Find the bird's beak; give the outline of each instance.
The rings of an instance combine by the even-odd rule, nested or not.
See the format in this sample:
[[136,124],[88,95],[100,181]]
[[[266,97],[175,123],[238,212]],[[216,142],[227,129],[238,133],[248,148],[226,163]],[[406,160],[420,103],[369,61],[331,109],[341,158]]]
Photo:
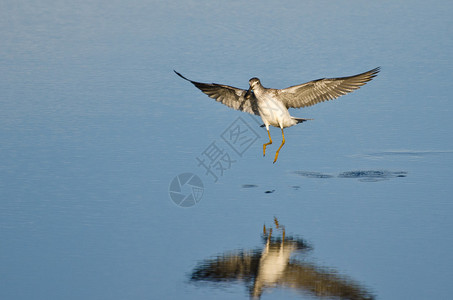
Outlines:
[[245,99],[248,99],[250,96],[252,88],[250,85],[249,88],[244,96]]

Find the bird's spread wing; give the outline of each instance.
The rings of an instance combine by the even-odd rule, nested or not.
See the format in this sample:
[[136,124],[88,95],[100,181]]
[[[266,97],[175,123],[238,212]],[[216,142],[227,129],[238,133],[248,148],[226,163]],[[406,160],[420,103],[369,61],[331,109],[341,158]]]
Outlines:
[[312,81],[299,85],[289,87],[285,89],[277,90],[278,95],[287,108],[297,108],[314,105],[314,104],[328,100],[334,99],[351,92],[359,88],[375,77],[380,70],[380,67],[368,71],[357,75],[347,77],[335,78],[325,78]]
[[224,85],[213,83],[202,83],[193,81],[188,79],[179,73],[174,71],[177,75],[193,84],[204,93],[210,97],[223,104],[233,109],[243,111],[252,114],[259,115],[258,109],[257,100],[253,93],[250,93],[246,99],[245,96],[247,91],[242,89],[237,88],[226,85]]

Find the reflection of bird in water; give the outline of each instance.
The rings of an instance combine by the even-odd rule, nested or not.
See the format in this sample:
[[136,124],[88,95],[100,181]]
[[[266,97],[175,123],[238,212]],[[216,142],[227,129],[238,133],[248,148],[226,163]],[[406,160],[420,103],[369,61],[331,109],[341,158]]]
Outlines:
[[281,148],[285,143],[285,138],[283,129],[311,119],[306,119],[294,117],[289,114],[288,108],[299,108],[313,105],[317,103],[338,98],[359,88],[375,77],[380,70],[379,67],[360,74],[347,77],[335,78],[324,78],[293,86],[283,89],[272,89],[263,87],[258,77],[249,79],[249,89],[245,90],[222,84],[196,82],[188,79],[179,73],[175,71],[176,74],[182,78],[189,81],[199,89],[213,99],[234,109],[257,115],[261,117],[267,130],[269,138],[269,142],[263,145],[263,156],[267,146],[273,143],[269,131],[269,125],[282,129],[282,142],[275,155],[274,162],[276,162]]
[[266,245],[261,255],[256,279],[254,283],[252,295],[256,298],[261,296],[263,289],[267,287],[274,287],[283,275],[288,264],[291,255],[297,248],[296,244],[290,240],[285,242],[285,229],[279,225],[277,218],[273,218],[277,229],[282,229],[282,238],[280,243],[276,242],[271,243],[272,228],[269,229],[269,233],[268,234],[265,225],[263,231],[264,236],[267,237]]
[[276,229],[282,231],[281,237],[273,237],[272,227],[268,230],[264,228],[265,249],[261,250],[242,250],[224,254],[204,261],[197,266],[191,276],[191,281],[222,283],[237,281],[245,282],[249,289],[250,298],[259,299],[264,291],[273,288],[280,287],[294,289],[307,294],[322,298],[355,299],[373,299],[372,294],[359,284],[350,279],[335,272],[308,262],[303,262],[291,259],[291,253],[306,251],[310,249],[306,242],[300,239],[285,236],[285,230],[275,219]]

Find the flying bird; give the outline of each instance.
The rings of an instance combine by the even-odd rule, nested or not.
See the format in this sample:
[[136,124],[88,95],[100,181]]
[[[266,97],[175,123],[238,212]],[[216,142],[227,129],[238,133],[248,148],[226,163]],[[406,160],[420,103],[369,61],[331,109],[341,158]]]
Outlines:
[[260,116],[268,133],[269,138],[269,142],[263,144],[263,156],[265,156],[266,147],[272,143],[272,139],[269,131],[269,125],[280,128],[282,132],[282,142],[275,155],[274,163],[277,161],[280,150],[285,143],[285,138],[283,129],[311,119],[300,118],[291,116],[288,110],[290,108],[299,108],[309,106],[328,100],[332,100],[358,89],[376,76],[380,72],[380,67],[378,67],[363,73],[347,77],[331,78],[323,78],[315,80],[283,89],[275,89],[263,87],[259,79],[255,77],[249,80],[249,88],[246,90],[226,85],[214,83],[203,83],[190,80],[174,70],[177,75],[190,82],[211,98],[231,108]]

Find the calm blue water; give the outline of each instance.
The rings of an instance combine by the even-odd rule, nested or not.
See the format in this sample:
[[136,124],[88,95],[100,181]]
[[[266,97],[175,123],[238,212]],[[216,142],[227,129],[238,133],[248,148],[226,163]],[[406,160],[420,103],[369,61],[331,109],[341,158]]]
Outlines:
[[[286,2],[284,8],[268,1],[215,3],[211,1],[144,2],[91,1],[82,3],[66,1],[5,1],[0,12],[0,299],[244,299],[261,294],[262,299],[315,299],[324,295],[328,297],[394,299],[448,299],[452,297],[453,239],[452,196],[453,158],[451,80],[453,42],[451,1],[386,3],[311,1]],[[282,88],[319,78],[353,75],[379,66],[383,69],[373,81],[352,94],[304,109],[290,111],[293,116],[315,119],[285,130],[286,142],[275,165],[271,162],[281,140],[280,129],[270,129],[274,142],[262,158],[262,144],[268,141],[259,119],[216,103],[174,74],[173,69],[196,81],[222,83],[246,89],[250,77],[258,76],[265,87]],[[209,173],[199,162],[210,150],[218,149],[223,161]],[[177,195],[195,195],[181,208],[170,199],[169,189],[176,190]],[[235,128],[247,129],[248,136],[239,145],[230,137]],[[183,173],[197,176],[204,186],[181,175],[174,185],[171,180]],[[275,271],[274,281],[263,275],[267,269]],[[279,255],[280,264],[265,258]]]

